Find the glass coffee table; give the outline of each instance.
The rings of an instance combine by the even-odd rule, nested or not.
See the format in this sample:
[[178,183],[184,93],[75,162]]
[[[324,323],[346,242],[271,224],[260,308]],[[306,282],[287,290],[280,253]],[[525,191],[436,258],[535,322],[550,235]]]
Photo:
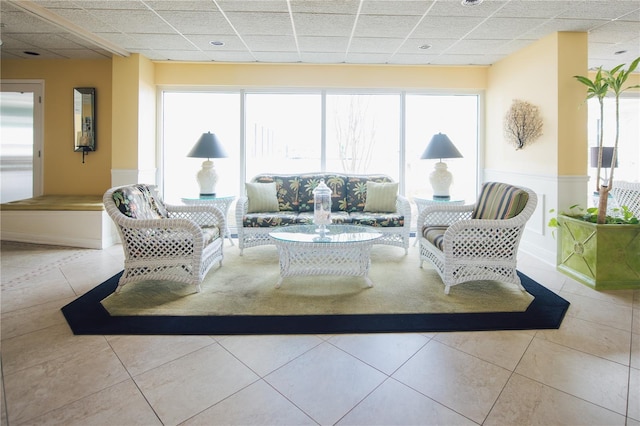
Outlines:
[[268,234],[278,249],[280,268],[280,278],[276,285],[278,289],[284,278],[291,276],[326,275],[334,275],[363,276],[368,286],[372,288],[373,284],[368,275],[370,264],[370,254],[371,248],[375,241],[382,237],[382,233],[376,232],[375,228],[352,225],[339,225],[327,225],[325,234],[321,236],[316,225],[302,225],[282,226]]

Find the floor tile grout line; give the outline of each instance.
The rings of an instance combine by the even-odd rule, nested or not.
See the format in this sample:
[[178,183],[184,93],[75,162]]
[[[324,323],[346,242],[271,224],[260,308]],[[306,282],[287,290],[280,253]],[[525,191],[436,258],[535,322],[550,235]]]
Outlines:
[[[22,275],[13,278],[4,283],[8,285],[13,284],[18,284],[23,283],[32,278],[38,277],[43,275],[57,268],[59,268],[73,261],[81,258],[87,255],[89,252],[77,252],[65,257],[43,265],[41,265],[35,269],[31,268],[31,270]],[[67,280],[65,275],[65,280]]]

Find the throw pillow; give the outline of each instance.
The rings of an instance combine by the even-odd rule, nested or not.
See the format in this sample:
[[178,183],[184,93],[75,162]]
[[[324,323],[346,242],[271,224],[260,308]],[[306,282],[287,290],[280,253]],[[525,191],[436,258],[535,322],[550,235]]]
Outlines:
[[248,213],[271,212],[279,211],[278,201],[275,181],[270,183],[245,183],[248,200]]
[[396,212],[396,202],[398,190],[398,182],[388,183],[379,183],[371,181],[367,181],[367,188],[366,199],[364,211],[369,212]]

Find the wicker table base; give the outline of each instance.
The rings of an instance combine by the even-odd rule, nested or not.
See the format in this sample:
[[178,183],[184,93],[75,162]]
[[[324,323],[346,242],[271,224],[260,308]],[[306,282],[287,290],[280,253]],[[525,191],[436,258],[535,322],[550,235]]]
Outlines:
[[363,276],[368,286],[372,288],[373,284],[368,275],[370,264],[370,251],[375,240],[381,238],[382,234],[369,227],[345,225],[327,225],[328,232],[326,237],[320,237],[316,230],[316,225],[285,226],[270,233],[270,237],[278,248],[280,263],[280,277],[276,285],[278,289],[284,278],[291,276],[326,275],[334,275]]

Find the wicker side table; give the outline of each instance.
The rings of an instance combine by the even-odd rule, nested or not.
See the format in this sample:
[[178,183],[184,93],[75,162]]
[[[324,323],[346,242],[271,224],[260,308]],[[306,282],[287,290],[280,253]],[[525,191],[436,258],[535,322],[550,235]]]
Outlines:
[[[192,198],[185,197],[181,198],[183,203],[189,205],[212,205],[216,207],[221,210],[224,215],[226,220],[228,217],[228,213],[230,206],[235,199],[235,196],[201,196]],[[233,247],[235,245],[231,237],[231,233],[228,224],[228,219],[226,222],[225,236],[230,242]]]

